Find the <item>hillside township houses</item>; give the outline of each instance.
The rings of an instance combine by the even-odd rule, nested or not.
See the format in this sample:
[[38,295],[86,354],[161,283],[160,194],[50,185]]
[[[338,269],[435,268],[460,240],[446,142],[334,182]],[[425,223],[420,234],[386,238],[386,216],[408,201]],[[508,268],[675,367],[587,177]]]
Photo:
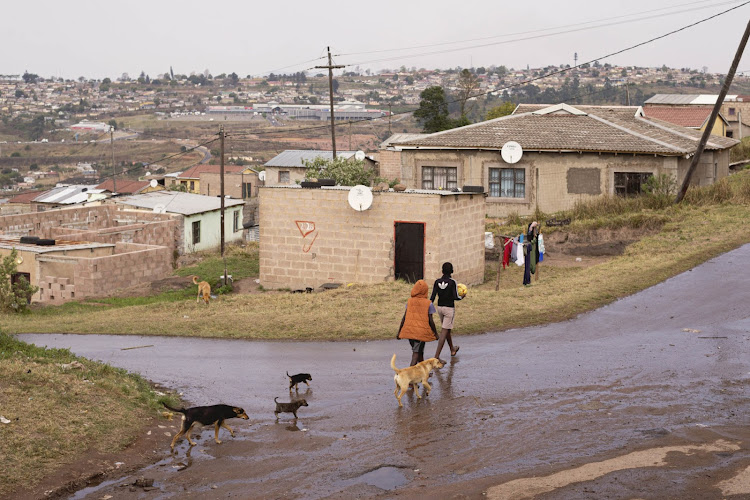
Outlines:
[[[642,183],[652,175],[667,174],[682,182],[700,138],[700,132],[645,116],[642,108],[634,106],[575,106],[559,105],[519,105],[511,115],[463,127],[390,144],[392,148],[400,150],[401,181],[409,188],[448,190],[480,185],[487,194],[486,213],[490,216],[505,216],[511,213],[530,214],[537,209],[551,213],[572,208],[576,202],[588,200],[604,195],[628,195],[640,192]],[[705,186],[729,175],[729,150],[738,140],[711,135],[691,183]],[[507,164],[500,155],[503,144],[513,140],[523,147],[523,155],[517,163]]]

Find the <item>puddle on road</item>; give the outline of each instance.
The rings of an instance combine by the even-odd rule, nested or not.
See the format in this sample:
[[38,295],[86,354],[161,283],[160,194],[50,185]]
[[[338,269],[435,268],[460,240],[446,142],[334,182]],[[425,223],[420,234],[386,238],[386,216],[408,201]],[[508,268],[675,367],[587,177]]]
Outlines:
[[408,480],[403,472],[398,467],[388,466],[384,466],[366,473],[353,481],[356,483],[364,483],[385,490],[393,490],[408,483]]

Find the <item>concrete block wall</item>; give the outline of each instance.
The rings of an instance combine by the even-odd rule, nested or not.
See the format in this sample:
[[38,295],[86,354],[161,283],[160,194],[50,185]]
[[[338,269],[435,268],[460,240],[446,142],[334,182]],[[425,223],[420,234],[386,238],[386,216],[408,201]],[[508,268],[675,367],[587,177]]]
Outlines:
[[76,287],[69,278],[64,278],[52,276],[46,276],[38,284],[39,290],[38,295],[39,301],[48,304],[61,304],[68,301],[76,299]]
[[402,180],[401,165],[401,151],[383,150],[378,151],[379,163],[379,176],[389,180],[396,179]]
[[115,248],[115,254],[110,256],[77,259],[75,275],[76,294],[78,298],[99,297],[108,295],[118,290],[150,282],[170,275],[172,271],[172,256],[169,248],[162,246],[143,245],[132,243],[123,243],[117,242]]
[[482,283],[484,279],[485,261],[484,235],[485,229],[485,203],[483,194],[474,195],[444,196],[440,198],[440,227],[448,229],[440,232],[439,257],[435,270],[439,276],[441,269],[442,263],[448,261],[452,263],[455,271],[452,277],[458,282],[470,285]]
[[[482,245],[481,262],[483,267],[484,205],[483,196],[375,192],[371,209],[360,212],[351,208],[347,201],[348,189],[260,188],[260,282],[268,289],[318,287],[328,282],[343,283],[354,282],[369,283],[394,280],[394,222],[419,222],[425,224],[425,278],[430,282],[440,276],[440,266],[446,255],[456,255],[456,264],[466,265],[468,284],[480,282],[482,278],[474,272],[479,265],[478,245]],[[472,233],[477,233],[476,246],[465,243]],[[467,222],[462,216],[475,217],[476,221]],[[449,253],[440,247],[449,242]]]

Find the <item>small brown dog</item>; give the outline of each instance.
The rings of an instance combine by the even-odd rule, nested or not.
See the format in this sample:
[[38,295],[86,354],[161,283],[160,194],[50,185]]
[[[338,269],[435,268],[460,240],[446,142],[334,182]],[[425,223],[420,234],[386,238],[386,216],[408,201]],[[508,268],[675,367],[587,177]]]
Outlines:
[[209,283],[205,281],[198,281],[198,276],[194,274],[193,279],[193,283],[198,285],[198,290],[197,303],[200,303],[201,297],[207,306],[210,299],[211,288]]
[[408,389],[410,385],[414,385],[415,392],[418,398],[421,398],[418,385],[420,382],[425,388],[425,396],[429,395],[431,387],[427,381],[431,371],[436,368],[442,368],[444,365],[442,361],[437,358],[431,358],[418,363],[416,365],[401,369],[397,368],[395,365],[396,354],[394,354],[391,360],[391,367],[396,373],[394,379],[396,386],[394,393],[398,400],[400,408],[404,406],[401,401],[402,396]]
[[278,402],[278,397],[274,399],[276,406],[274,413],[277,421],[279,417],[279,413],[293,413],[295,419],[297,419],[297,410],[302,406],[309,406],[305,399],[299,399],[288,403]]

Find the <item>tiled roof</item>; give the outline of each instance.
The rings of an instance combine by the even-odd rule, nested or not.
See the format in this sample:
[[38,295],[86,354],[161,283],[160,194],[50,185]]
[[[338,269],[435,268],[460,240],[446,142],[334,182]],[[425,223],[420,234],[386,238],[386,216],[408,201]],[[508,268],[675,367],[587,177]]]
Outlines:
[[[696,149],[701,133],[696,131],[658,120],[642,117],[641,107],[625,106],[519,105],[512,115],[429,135],[421,139],[409,140],[399,143],[398,147],[428,149],[433,148],[486,149],[499,150],[507,141],[517,141],[525,151],[579,151],[635,153],[677,155],[692,153]],[[736,140],[712,135],[705,149],[725,149],[737,144]]]
[[[644,115],[648,118],[654,118],[685,127],[700,129],[710,116],[713,108],[709,106],[678,106],[656,105],[643,106]],[[726,121],[720,114],[718,119]]]
[[[122,194],[136,194],[149,186],[149,181],[138,181],[122,179],[116,181],[117,187],[116,192]],[[106,190],[111,192],[115,192],[114,180],[108,179],[95,187],[98,189]]]
[[31,191],[19,194],[9,199],[8,202],[9,203],[27,204],[34,200],[37,197],[46,192],[47,191]]

